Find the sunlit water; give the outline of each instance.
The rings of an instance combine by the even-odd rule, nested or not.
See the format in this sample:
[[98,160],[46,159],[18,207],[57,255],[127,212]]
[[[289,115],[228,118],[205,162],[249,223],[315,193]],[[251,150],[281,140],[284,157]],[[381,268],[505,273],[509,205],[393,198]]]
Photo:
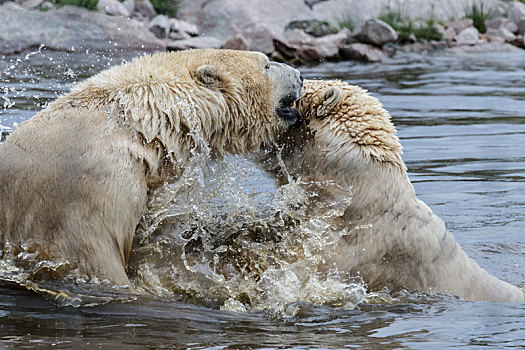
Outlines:
[[[230,157],[224,162],[212,163],[199,154],[182,180],[171,186],[153,201],[137,238],[130,274],[145,296],[92,307],[58,308],[39,297],[7,283],[0,291],[0,338],[3,346],[33,348],[37,346],[123,348],[166,347],[187,348],[288,348],[415,348],[525,347],[525,303],[467,303],[451,296],[405,293],[377,295],[366,293],[361,281],[343,275],[321,276],[315,272],[320,263],[314,253],[326,244],[316,233],[327,232],[324,223],[334,212],[333,206],[320,207],[314,221],[290,203],[307,204],[308,199],[295,184],[279,189],[268,175],[244,157]],[[466,252],[492,274],[516,285],[525,283],[525,242],[522,231],[525,220],[525,53],[518,51],[514,53],[422,56],[398,56],[385,64],[329,63],[301,70],[306,78],[339,78],[368,89],[381,100],[392,115],[404,148],[404,159],[419,197],[444,219]],[[44,52],[26,55],[3,57],[0,61],[0,129],[4,134],[68,89],[72,84],[122,60],[122,58]],[[337,232],[330,232],[329,238],[337,239]]]

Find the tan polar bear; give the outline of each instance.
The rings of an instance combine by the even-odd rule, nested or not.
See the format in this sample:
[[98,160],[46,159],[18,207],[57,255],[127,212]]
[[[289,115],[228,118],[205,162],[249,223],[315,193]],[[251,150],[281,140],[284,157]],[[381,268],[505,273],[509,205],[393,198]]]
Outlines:
[[[453,294],[468,300],[505,301],[525,301],[523,291],[489,274],[468,257],[445,227],[444,222],[432,212],[430,208],[417,198],[401,157],[401,147],[389,115],[377,99],[367,94],[365,90],[340,81],[305,81],[301,96],[296,106],[301,115],[309,122],[309,132],[290,131],[283,136],[282,158],[290,174],[308,183],[322,182],[332,180],[342,187],[352,189],[352,199],[338,223],[340,229],[347,229],[348,234],[336,244],[326,247],[326,269],[334,268],[363,278],[370,290],[381,290],[384,286],[396,291],[404,287],[414,290]],[[327,200],[332,194],[328,191],[318,194],[321,200]],[[274,171],[277,165],[273,160],[268,166]]]
[[[0,245],[2,258],[28,271],[30,279],[38,281],[71,279],[91,282],[104,281],[121,285],[129,284],[126,267],[131,252],[134,233],[144,210],[147,193],[166,181],[176,181],[195,148],[208,147],[211,157],[254,150],[298,120],[298,114],[290,107],[299,94],[303,79],[298,71],[283,64],[270,62],[263,53],[206,49],[144,56],[102,72],[75,87],[32,118],[20,125],[0,147]],[[197,138],[204,140],[205,144],[197,142]]]

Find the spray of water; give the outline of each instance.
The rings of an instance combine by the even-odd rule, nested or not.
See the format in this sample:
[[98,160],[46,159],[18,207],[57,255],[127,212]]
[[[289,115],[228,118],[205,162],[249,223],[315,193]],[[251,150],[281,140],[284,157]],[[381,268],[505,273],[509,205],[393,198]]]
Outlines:
[[[340,188],[333,182],[309,183],[290,177],[288,184],[280,187],[255,164],[241,156],[230,156],[222,161],[211,161],[204,140],[198,130],[193,130],[192,135],[197,146],[180,180],[172,184],[166,184],[150,196],[148,208],[137,236],[129,272],[137,288],[154,294],[232,311],[266,310],[275,315],[282,315],[292,312],[291,303],[302,302],[346,308],[353,308],[367,297],[364,282],[335,269],[325,267],[326,249],[337,243],[346,232],[336,227],[335,222],[343,213],[351,198],[351,190]],[[319,189],[340,191],[337,202],[317,201]]]

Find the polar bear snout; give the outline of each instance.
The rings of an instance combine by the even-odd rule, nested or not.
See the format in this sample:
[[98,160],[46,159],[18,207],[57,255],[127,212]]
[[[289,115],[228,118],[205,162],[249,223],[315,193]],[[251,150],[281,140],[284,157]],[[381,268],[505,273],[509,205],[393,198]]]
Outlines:
[[303,82],[303,78],[300,72],[296,69],[282,63],[272,62],[268,73],[270,80],[274,83],[274,87],[277,94],[277,99],[278,103],[275,110],[278,116],[290,125],[295,125],[301,121],[300,114],[292,107],[295,101],[299,98]]

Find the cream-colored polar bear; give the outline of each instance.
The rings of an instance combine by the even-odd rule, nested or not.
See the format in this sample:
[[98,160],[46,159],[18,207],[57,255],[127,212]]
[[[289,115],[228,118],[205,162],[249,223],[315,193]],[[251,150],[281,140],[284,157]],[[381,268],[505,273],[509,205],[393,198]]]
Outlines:
[[[405,165],[401,158],[401,147],[389,115],[377,99],[367,94],[365,90],[340,81],[305,81],[302,94],[297,103],[297,109],[309,123],[309,132],[292,130],[283,136],[282,158],[290,174],[311,183],[333,180],[340,186],[352,189],[352,200],[337,224],[342,229],[347,229],[348,234],[336,244],[326,247],[326,268],[347,272],[354,276],[361,275],[371,290],[381,290],[384,286],[396,291],[404,287],[414,290],[453,294],[469,300],[505,301],[510,300],[521,301],[525,300],[523,291],[489,274],[468,257],[445,227],[444,222],[432,212],[430,208],[416,197],[415,191],[408,178]],[[336,199],[337,195],[328,191],[318,194],[319,200]]]
[[193,152],[206,148],[212,157],[221,157],[225,154],[250,151],[287,129],[289,125],[297,120],[297,114],[290,107],[299,94],[303,79],[297,70],[283,64],[270,62],[262,53],[221,50],[193,50],[144,56],[102,72],[77,86],[32,118],[20,125],[0,147],[0,247],[3,260],[25,270],[31,280],[47,280],[106,281],[121,285],[130,284],[125,269],[131,252],[134,233],[143,213],[148,192],[166,181],[175,181],[184,169]]

